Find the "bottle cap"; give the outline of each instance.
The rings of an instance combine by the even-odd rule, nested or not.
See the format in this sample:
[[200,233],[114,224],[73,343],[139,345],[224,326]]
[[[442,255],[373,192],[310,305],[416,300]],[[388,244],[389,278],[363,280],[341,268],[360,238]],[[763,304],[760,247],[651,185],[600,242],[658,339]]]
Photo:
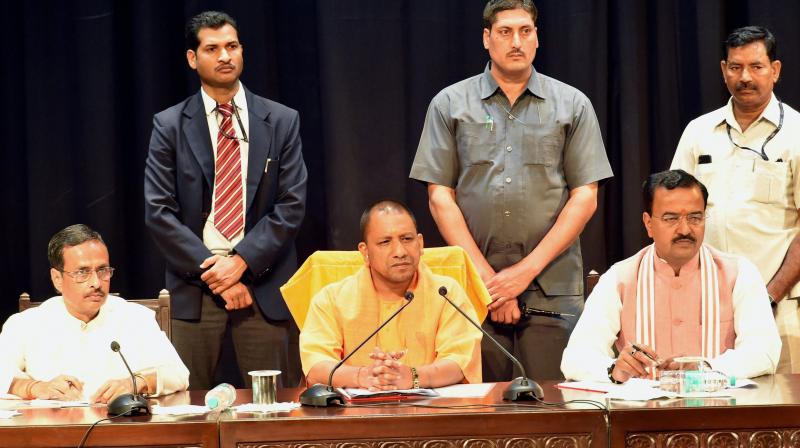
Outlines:
[[219,406],[219,402],[217,398],[213,397],[207,400],[207,405],[210,409],[214,409]]

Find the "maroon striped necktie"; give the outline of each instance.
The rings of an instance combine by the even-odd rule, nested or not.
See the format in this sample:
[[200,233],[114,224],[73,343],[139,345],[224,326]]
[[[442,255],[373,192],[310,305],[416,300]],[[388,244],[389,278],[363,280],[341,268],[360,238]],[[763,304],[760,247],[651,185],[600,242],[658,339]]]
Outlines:
[[217,108],[224,118],[219,128],[217,143],[217,153],[215,165],[215,200],[214,225],[229,241],[241,231],[244,225],[242,175],[241,165],[240,146],[232,122],[233,106],[229,104],[219,104]]

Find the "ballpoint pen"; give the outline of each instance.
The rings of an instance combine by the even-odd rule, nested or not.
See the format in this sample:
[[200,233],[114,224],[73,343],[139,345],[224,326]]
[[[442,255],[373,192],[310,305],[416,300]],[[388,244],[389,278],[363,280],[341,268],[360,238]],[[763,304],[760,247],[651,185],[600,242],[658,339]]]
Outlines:
[[635,355],[635,352],[640,352],[657,365],[660,364],[660,363],[661,362],[654,358],[648,353],[642,349],[642,348],[635,344],[632,344],[633,352],[630,354]]

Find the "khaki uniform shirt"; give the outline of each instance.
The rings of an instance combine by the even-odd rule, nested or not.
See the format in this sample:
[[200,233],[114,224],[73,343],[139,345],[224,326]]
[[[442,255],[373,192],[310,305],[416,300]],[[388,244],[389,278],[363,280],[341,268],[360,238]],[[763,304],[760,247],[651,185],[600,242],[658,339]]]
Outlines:
[[[720,250],[745,256],[757,266],[765,283],[769,282],[780,267],[790,244],[800,229],[798,211],[800,204],[800,113],[783,103],[784,115],[782,128],[764,148],[769,160],[765,161],[757,153],[738,148],[731,143],[731,139],[738,145],[760,151],[765,140],[777,127],[780,121],[780,106],[774,95],[760,118],[742,132],[733,114],[731,101],[724,107],[702,116],[689,123],[682,136],[672,163],[672,169],[681,168],[697,177],[707,188],[709,193],[705,239],[706,243]],[[800,283],[791,289],[789,297],[800,297]],[[731,138],[726,134],[729,125]]]

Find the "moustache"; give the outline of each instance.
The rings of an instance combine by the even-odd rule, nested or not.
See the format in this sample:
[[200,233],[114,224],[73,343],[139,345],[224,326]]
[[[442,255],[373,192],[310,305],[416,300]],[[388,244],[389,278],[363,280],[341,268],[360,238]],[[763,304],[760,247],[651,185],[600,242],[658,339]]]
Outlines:
[[235,69],[235,65],[231,64],[224,64],[217,67],[216,70],[220,70],[227,69],[233,70]]
[[679,242],[683,240],[687,240],[693,243],[696,243],[696,238],[689,234],[685,234],[687,235],[677,235],[674,239],[673,237],[672,242],[673,244]]
[[507,55],[511,57],[512,56],[520,56],[524,57],[524,53],[520,51],[512,51],[507,54]]
[[749,83],[737,82],[736,87],[735,87],[737,91],[748,90],[746,89],[756,90],[755,86],[751,83]]
[[103,288],[92,288],[90,291],[84,294],[84,297],[88,297],[94,295],[100,294],[101,295],[105,295],[106,293],[101,289]]

